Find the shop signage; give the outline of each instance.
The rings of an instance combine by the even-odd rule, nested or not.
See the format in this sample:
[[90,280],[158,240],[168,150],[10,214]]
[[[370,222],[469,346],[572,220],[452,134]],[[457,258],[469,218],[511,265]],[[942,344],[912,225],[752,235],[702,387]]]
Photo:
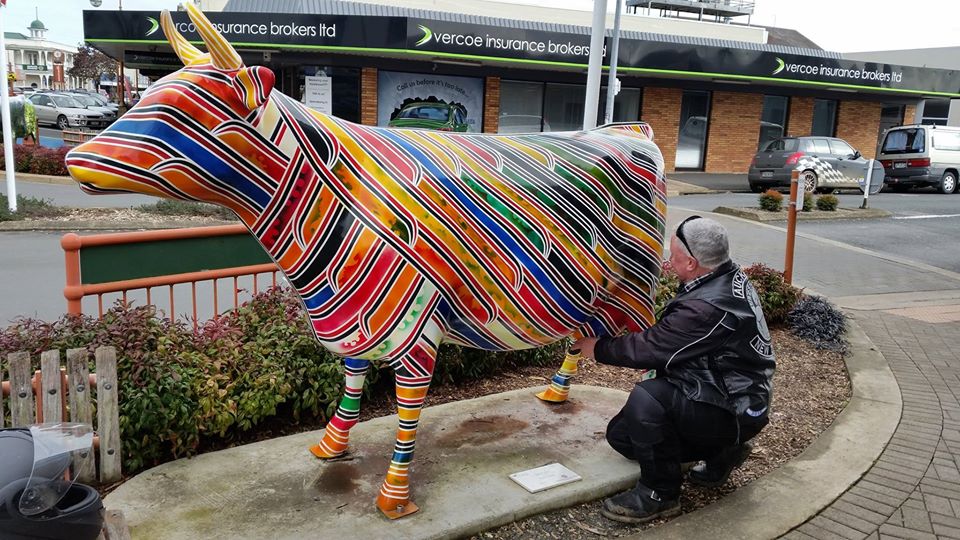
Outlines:
[[[590,35],[552,32],[403,17],[307,15],[300,14],[215,12],[208,14],[218,30],[237,47],[364,52],[373,55],[391,51],[429,59],[441,58],[586,67],[590,51]],[[760,82],[787,83],[879,92],[893,92],[960,97],[960,72],[956,71],[843,60],[728,47],[678,44],[647,40],[621,39],[618,69],[627,74],[673,77],[725,78]],[[84,11],[85,40],[95,43],[166,44],[162,31],[157,30],[158,13],[139,11]],[[188,40],[199,41],[199,36],[184,12],[172,13],[177,28]]]
[[332,78],[324,75],[316,76],[305,76],[305,83],[303,97],[303,101],[306,106],[314,109],[326,114],[332,114]]
[[134,51],[126,51],[124,55],[124,61],[128,68],[170,67],[175,70],[183,66],[183,62],[173,53]]
[[[401,17],[369,17],[258,13],[213,12],[207,15],[219,32],[236,46],[267,46],[273,48],[294,48],[311,49],[333,47],[382,48],[402,48],[406,33],[406,19]],[[158,22],[160,16],[156,11],[84,11],[84,33],[86,41],[97,42],[167,43]],[[191,41],[200,42],[201,38],[185,12],[171,12],[175,26],[184,37]]]
[[590,36],[508,28],[483,26],[441,21],[410,18],[408,22],[407,48],[422,51],[462,54],[492,58],[508,58],[559,63],[586,64],[590,54]]

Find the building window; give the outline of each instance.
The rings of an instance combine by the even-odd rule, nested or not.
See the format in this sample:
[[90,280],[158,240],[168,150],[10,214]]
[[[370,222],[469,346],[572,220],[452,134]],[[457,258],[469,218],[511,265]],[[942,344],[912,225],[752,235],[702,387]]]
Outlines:
[[360,72],[359,68],[326,66],[296,65],[285,69],[282,76],[285,83],[289,80],[287,88],[283,88],[283,92],[303,102],[305,89],[305,76],[331,76],[330,85],[331,115],[353,122],[360,122]]
[[573,131],[583,129],[583,116],[585,93],[583,85],[579,85],[552,83],[546,83],[543,111],[544,125],[544,131]]
[[814,99],[812,130],[810,135],[815,136],[826,136],[831,137],[835,135],[837,110],[837,100]]
[[905,112],[905,106],[901,104],[881,104],[881,114],[878,137],[878,140],[882,140],[882,136],[885,131],[893,127],[898,126],[903,124]]
[[[638,88],[621,88],[620,92],[615,96],[614,103],[614,108],[611,122],[637,122],[640,118],[642,89]],[[604,124],[606,109],[607,86],[602,86],[600,92],[599,107],[597,119],[597,124],[600,125]]]
[[761,117],[761,122],[759,135],[758,148],[762,147],[765,143],[773,139],[781,137],[785,134],[786,130],[788,98],[784,96],[773,96],[765,95],[763,101],[763,107]]
[[702,170],[703,166],[708,126],[710,93],[706,91],[696,91],[684,90],[682,96],[679,133],[675,164],[675,168],[680,169]]
[[921,116],[921,124],[932,125],[947,125],[948,115],[949,117],[950,99],[928,99],[923,101]]
[[517,81],[501,81],[500,96],[500,114],[498,124],[498,133],[526,133],[546,131],[550,131],[549,126],[543,123],[543,105],[544,83]]

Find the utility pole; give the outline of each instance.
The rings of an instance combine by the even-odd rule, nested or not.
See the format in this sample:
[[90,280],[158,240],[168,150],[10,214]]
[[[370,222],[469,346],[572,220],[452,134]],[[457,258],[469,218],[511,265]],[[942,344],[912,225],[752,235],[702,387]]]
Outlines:
[[606,0],[594,0],[593,22],[592,29],[585,101],[584,108],[583,130],[587,131],[596,128],[597,113],[599,105],[600,78],[602,66],[604,37],[605,32]]
[[[119,62],[119,75],[117,83],[117,86],[119,98],[119,102],[117,116],[118,118],[126,112],[124,65],[124,56],[125,52],[121,47]],[[118,10],[122,12],[122,0],[118,0]]]
[[615,11],[614,26],[612,41],[609,71],[607,81],[608,85],[604,120],[604,124],[612,123],[614,112],[615,98],[621,89],[617,75],[618,53],[621,16],[621,7],[624,0],[615,0],[617,3]]

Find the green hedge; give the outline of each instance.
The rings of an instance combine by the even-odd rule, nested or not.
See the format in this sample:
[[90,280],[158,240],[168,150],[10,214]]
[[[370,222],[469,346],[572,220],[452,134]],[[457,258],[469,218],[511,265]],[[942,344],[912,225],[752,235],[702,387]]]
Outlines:
[[[228,442],[276,417],[324,422],[335,412],[344,384],[342,361],[317,344],[298,297],[288,289],[275,288],[257,295],[237,310],[205,323],[195,332],[183,322],[172,323],[158,316],[151,307],[124,308],[118,305],[106,312],[103,318],[66,316],[52,323],[23,318],[0,332],[0,358],[17,351],[29,351],[37,370],[41,351],[85,347],[91,352],[103,344],[117,347],[118,359],[120,424],[124,470],[130,474],[169,460],[195,454],[201,446]],[[565,340],[550,346],[522,351],[494,353],[450,345],[440,346],[433,384],[455,383],[481,378],[522,366],[559,366],[567,344]],[[780,321],[794,304],[799,291],[784,284],[779,271],[757,266],[746,269],[759,290],[764,309],[772,324]],[[369,372],[364,390],[365,399],[375,393],[393,397],[392,377],[387,366],[379,366]],[[657,317],[681,285],[668,263],[664,265],[656,300]]]
[[[151,307],[113,308],[100,321],[89,317],[64,317],[52,323],[23,318],[0,333],[0,356],[15,351],[30,351],[35,365],[44,350],[85,347],[92,351],[102,344],[116,346],[118,355],[120,425],[125,473],[132,473],[169,460],[195,454],[203,444],[229,441],[275,417],[325,421],[335,412],[344,384],[342,361],[318,345],[297,297],[287,289],[272,289],[258,295],[237,310],[205,323],[196,333],[183,322],[173,323],[157,317]],[[547,347],[507,353],[492,353],[446,345],[440,348],[434,384],[458,382],[487,376],[501,370],[524,365],[560,365],[564,342]],[[367,398],[375,391],[393,396],[392,373],[384,366],[370,371],[364,391]]]
[[[37,145],[26,145],[20,144],[14,146],[14,159],[16,172],[46,175],[67,176],[68,172],[65,163],[65,157],[71,148],[65,147],[54,149],[44,147]],[[4,160],[0,159],[0,170],[5,170]],[[3,147],[0,143],[0,156],[3,156]]]

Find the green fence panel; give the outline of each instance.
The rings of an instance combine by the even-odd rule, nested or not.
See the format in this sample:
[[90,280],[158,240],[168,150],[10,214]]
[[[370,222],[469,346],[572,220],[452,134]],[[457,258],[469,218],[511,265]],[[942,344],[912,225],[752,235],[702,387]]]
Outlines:
[[269,263],[273,261],[252,235],[246,233],[226,236],[164,240],[112,245],[83,247],[80,251],[81,283],[88,285],[135,279]]

